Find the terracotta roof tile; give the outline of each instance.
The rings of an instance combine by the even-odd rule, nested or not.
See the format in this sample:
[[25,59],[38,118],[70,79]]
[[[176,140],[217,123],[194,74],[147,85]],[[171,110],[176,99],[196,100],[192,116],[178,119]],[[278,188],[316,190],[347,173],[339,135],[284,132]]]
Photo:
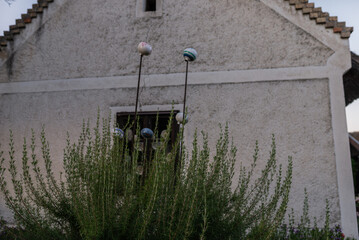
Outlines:
[[14,35],[16,34],[20,34],[20,28],[16,25],[12,25],[8,28],[10,28],[10,32]]
[[37,16],[37,15],[36,11],[32,9],[28,9],[27,13],[28,13],[31,18],[36,18]]
[[5,46],[7,45],[7,41],[4,36],[0,36],[0,46],[6,47]]
[[16,22],[16,26],[17,24],[18,28],[25,28],[25,24],[22,19],[17,19]]
[[303,15],[304,14],[309,14],[309,18],[315,20],[317,24],[320,24],[325,25],[326,28],[333,28],[333,32],[335,33],[339,33],[342,39],[343,38],[349,38],[351,34],[353,31],[353,27],[347,27],[345,26],[345,22],[338,22],[338,18],[336,17],[330,16],[329,13],[321,11],[323,9],[319,7],[315,8],[313,3],[308,3],[308,0],[283,0],[285,1],[289,1],[289,5],[294,5],[296,10],[302,10]]
[[11,32],[9,31],[4,31],[4,36],[5,40],[10,41],[12,41],[13,40],[13,36]]
[[46,2],[42,2],[41,5],[43,8],[47,8],[48,7],[48,3]]
[[32,20],[29,14],[22,14],[21,17],[24,23],[26,24],[31,23]]

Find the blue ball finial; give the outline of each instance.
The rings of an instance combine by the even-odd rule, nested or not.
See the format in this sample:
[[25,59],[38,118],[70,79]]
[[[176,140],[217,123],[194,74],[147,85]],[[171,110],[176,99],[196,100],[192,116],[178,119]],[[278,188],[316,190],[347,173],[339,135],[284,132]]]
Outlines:
[[124,136],[124,131],[122,129],[118,128],[114,128],[113,132],[115,137],[123,138]]
[[154,135],[153,131],[151,129],[147,128],[143,128],[141,131],[141,136],[147,139],[150,138],[152,138]]
[[197,51],[195,49],[191,48],[186,48],[183,53],[183,54],[185,61],[192,61],[196,60],[196,59],[198,55]]

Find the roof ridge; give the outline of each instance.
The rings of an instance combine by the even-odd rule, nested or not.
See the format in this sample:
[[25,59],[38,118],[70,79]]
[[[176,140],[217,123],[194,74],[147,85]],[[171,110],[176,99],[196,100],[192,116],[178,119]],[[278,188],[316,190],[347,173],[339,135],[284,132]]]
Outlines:
[[353,27],[347,27],[345,22],[338,22],[338,18],[335,16],[330,16],[328,12],[323,12],[321,7],[315,7],[314,3],[309,3],[308,0],[285,0],[283,1],[288,1],[290,5],[294,5],[295,9],[299,11],[300,10],[302,10],[303,15],[309,15],[309,18],[316,21],[317,24],[321,24],[325,26],[325,28],[333,28],[333,32],[335,33],[339,33],[341,37],[341,38],[345,39],[349,38],[354,29]]
[[26,25],[32,22],[32,19],[43,13],[43,9],[49,7],[47,6],[51,3],[55,1],[53,0],[38,0],[37,3],[32,5],[32,8],[28,9],[26,14],[22,14],[20,19],[16,19],[15,21],[15,25],[10,25],[9,27],[9,31],[4,31],[4,35],[0,37],[0,47],[6,47],[9,41],[13,41],[15,36],[15,35],[20,34],[20,30],[26,28]]

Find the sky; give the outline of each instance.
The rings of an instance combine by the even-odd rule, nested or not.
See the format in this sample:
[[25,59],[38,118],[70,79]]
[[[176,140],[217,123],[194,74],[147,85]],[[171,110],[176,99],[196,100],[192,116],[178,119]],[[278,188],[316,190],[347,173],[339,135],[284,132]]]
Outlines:
[[[310,2],[314,2],[316,7],[322,7],[323,11],[329,12],[331,16],[338,16],[338,21],[344,21],[348,24],[346,25],[354,27],[354,31],[350,38],[350,49],[358,55],[359,53],[359,0],[310,0]],[[17,0],[9,6],[4,0],[0,0],[0,35],[4,35],[1,33],[5,30],[8,30],[9,26],[15,24],[15,19],[20,18],[22,13],[26,13],[27,9],[31,8],[32,4],[36,3],[36,0]],[[359,99],[350,104],[346,109],[348,132],[359,131]]]

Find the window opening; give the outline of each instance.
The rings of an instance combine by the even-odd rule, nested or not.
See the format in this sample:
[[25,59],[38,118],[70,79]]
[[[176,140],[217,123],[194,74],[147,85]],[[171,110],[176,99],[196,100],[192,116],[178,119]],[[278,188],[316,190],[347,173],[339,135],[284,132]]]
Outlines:
[[[144,128],[148,128],[154,131],[156,127],[156,121],[158,115],[157,130],[154,134],[157,134],[151,139],[145,139],[141,137],[139,140],[138,157],[138,171],[142,178],[143,182],[145,178],[154,155],[153,153],[161,139],[161,135],[167,130],[167,126],[171,115],[171,111],[162,111],[160,112],[143,112],[137,113],[138,118],[138,122],[137,126],[140,130]],[[121,113],[117,113],[116,118],[116,125],[125,132],[125,137],[128,142],[129,154],[127,157],[130,162],[133,158],[134,146],[134,137],[133,129],[130,129],[128,125],[129,123],[133,123],[135,114],[134,112],[123,112]],[[169,153],[172,149],[177,137],[179,130],[179,126],[175,119],[176,114],[180,111],[174,111],[173,116],[170,135],[169,140],[166,151]],[[126,132],[128,131],[132,132],[128,135]],[[177,158],[175,164],[177,166]]]
[[145,1],[145,5],[144,8],[145,12],[155,12],[156,10],[156,0],[143,0]]

